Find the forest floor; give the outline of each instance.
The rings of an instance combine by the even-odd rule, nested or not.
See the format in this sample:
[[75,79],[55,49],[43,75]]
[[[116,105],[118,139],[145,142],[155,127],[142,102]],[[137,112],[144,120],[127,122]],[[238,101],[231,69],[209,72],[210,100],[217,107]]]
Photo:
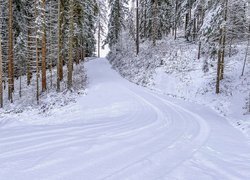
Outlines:
[[9,120],[0,127],[0,179],[16,180],[39,179],[52,180],[56,179],[70,180],[85,179],[90,180],[101,179],[120,180],[124,179],[145,180],[164,179],[172,180],[176,179],[187,180],[201,179],[206,180],[214,179],[233,180],[241,180],[250,179],[250,142],[243,134],[228,123],[227,119],[219,115],[213,110],[206,106],[167,96],[129,82],[121,77],[118,73],[111,69],[109,62],[105,59],[96,59],[86,63],[86,67],[89,81],[87,96],[79,96],[75,102],[50,111],[49,116],[37,115],[35,119],[29,115],[29,111],[23,112],[18,116],[8,116]]

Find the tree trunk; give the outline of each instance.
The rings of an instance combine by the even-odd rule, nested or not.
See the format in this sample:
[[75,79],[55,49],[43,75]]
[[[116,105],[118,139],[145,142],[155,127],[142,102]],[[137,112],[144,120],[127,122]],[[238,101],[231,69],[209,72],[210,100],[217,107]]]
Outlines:
[[154,0],[153,9],[153,20],[152,25],[153,25],[152,29],[153,37],[153,46],[156,46],[156,43],[157,33],[158,35],[157,30],[158,32],[157,26],[158,22],[157,24],[157,17],[158,19],[157,14],[157,12],[158,0]]
[[100,59],[100,49],[101,35],[101,27],[100,18],[100,14],[99,16],[98,29],[98,56]]
[[52,35],[51,28],[51,15],[52,17],[51,10],[52,6],[51,8],[51,2],[48,3],[50,3],[49,6],[50,4],[49,9],[50,7],[49,16],[49,23],[50,21],[49,26],[49,45],[48,43],[49,47],[48,46],[49,50],[49,58],[50,68],[49,66],[50,70],[50,88],[52,88],[53,84],[53,73],[52,69],[53,71],[53,65],[52,54],[53,50],[52,52],[52,45],[51,47],[52,41],[52,37],[51,33]]
[[21,99],[22,95],[22,75],[20,71],[19,78],[19,96]]
[[3,79],[3,73],[2,58],[2,44],[1,40],[2,42],[1,38],[2,40],[1,36],[1,32],[0,34],[0,108],[4,107],[3,106],[3,89],[2,85]]
[[188,36],[187,32],[189,20],[189,13],[186,13],[185,22],[185,37],[188,42]]
[[27,63],[27,85],[29,86],[31,82],[31,63],[32,59],[31,50],[31,33],[30,20],[28,20],[28,35],[27,50],[27,60],[28,58]]
[[[226,25],[227,24],[224,24],[223,29],[223,33],[222,44],[222,50],[221,65],[221,80],[224,79],[224,69],[225,59],[224,61],[225,57],[225,53],[226,39]],[[226,22],[227,20],[227,14],[228,4],[228,0],[225,0],[224,3],[224,9],[225,7],[224,16],[224,23],[227,23]]]
[[[39,47],[38,49],[39,41],[38,41],[39,39],[37,38],[38,34],[38,28],[36,28],[36,96],[37,104],[39,104],[39,93],[40,95],[39,90],[39,75],[40,77],[39,72]],[[35,16],[37,19],[37,7],[35,10]]]
[[185,35],[187,30],[188,26],[189,18],[189,13],[186,13],[185,20]]
[[146,4],[145,0],[143,4],[144,8],[144,12],[143,10],[144,15],[144,19],[143,30],[144,38],[148,37],[147,36],[147,21],[146,23],[147,15],[147,11]]
[[177,19],[178,5],[178,0],[175,0],[175,4],[176,2],[175,7],[175,16],[174,29],[174,38],[176,41],[177,37]]
[[42,4],[43,18],[43,26],[42,43],[42,92],[45,92],[47,88],[46,85],[46,21],[45,10],[46,12],[45,7],[46,3],[45,0],[42,0]]
[[12,6],[13,4],[12,0],[9,0],[9,13],[8,30],[8,98],[13,104],[13,100],[14,82],[14,62],[13,58],[14,54],[13,46],[13,10]]
[[199,41],[198,56],[198,61],[200,59],[201,55],[201,44],[202,46],[201,41]]
[[139,53],[139,0],[136,0],[136,55],[140,54]]
[[70,11],[69,28],[69,50],[68,54],[69,52],[68,68],[68,88],[70,91],[72,87],[73,71],[73,44],[74,36],[73,38],[74,34],[74,0],[70,0]]
[[216,94],[219,94],[220,92],[220,88],[221,72],[221,62],[222,52],[221,48],[222,44],[222,37],[223,39],[222,35],[223,31],[224,30],[220,29],[220,35],[219,46],[218,55],[217,70],[216,86]]
[[[3,66],[2,51],[2,21],[0,21],[0,108],[3,108]],[[2,17],[2,11],[0,11],[0,17]],[[2,5],[0,5],[0,9],[2,10]]]
[[60,82],[63,78],[63,67],[62,52],[63,42],[62,35],[62,31],[63,15],[63,5],[61,1],[62,0],[58,0],[58,49],[57,66],[57,90],[59,93],[60,89]]

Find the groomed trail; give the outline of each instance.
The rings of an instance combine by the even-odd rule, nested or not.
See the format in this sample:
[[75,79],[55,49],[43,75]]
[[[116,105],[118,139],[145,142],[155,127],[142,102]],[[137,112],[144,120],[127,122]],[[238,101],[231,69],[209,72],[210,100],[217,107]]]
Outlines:
[[[17,126],[4,127],[0,129],[0,180],[7,180],[91,180],[194,180],[208,180],[212,179],[225,180],[250,180],[250,142],[238,131],[229,125],[227,121],[208,108],[203,106],[174,99],[163,95],[157,94],[147,89],[128,82],[112,69],[106,58],[101,58],[90,61],[86,65],[89,81],[88,95],[82,97],[74,104],[60,108],[49,117],[44,117],[39,121],[44,123],[24,124]],[[50,121],[60,122],[53,125],[45,123]]]

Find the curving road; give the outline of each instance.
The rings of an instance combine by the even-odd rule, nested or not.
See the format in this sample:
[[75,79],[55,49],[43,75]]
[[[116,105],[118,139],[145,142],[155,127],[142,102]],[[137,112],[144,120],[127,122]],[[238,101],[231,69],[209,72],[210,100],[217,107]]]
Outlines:
[[[42,119],[43,125],[27,125],[5,128],[0,130],[0,180],[33,180],[37,179],[54,180],[126,180],[208,180],[212,179],[225,180],[250,180],[250,142],[243,135],[228,124],[225,119],[219,116],[211,110],[203,106],[169,98],[133,84],[120,77],[110,66],[106,59],[97,59],[87,63],[88,76],[90,81],[88,95],[80,98],[75,104],[61,108],[49,117]],[[45,124],[52,121],[60,122],[53,125]]]

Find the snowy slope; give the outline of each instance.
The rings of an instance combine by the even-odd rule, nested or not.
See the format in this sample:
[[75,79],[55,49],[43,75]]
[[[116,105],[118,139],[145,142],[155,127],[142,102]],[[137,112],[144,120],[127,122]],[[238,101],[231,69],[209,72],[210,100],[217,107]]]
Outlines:
[[[250,142],[238,131],[229,125],[225,119],[219,116],[210,109],[204,106],[175,99],[155,93],[127,81],[119,76],[110,66],[106,59],[97,59],[87,63],[86,67],[89,79],[89,86],[88,95],[80,97],[75,104],[68,105],[53,111],[50,116],[34,120],[26,114],[27,120],[16,126],[2,126],[0,130],[0,179],[14,180],[43,179],[50,180],[54,179],[73,180],[84,179],[88,180],[107,179],[121,180],[125,179],[134,180],[177,179],[190,180],[198,179],[207,180],[213,179],[234,180],[243,180],[250,179]],[[9,117],[14,121],[19,121],[18,117]]]
[[3,108],[0,108],[0,118],[2,117],[1,115],[3,114],[11,116],[18,116],[18,114],[27,111],[33,111],[33,114],[41,113],[45,115],[50,114],[50,110],[56,108],[69,104],[75,101],[76,98],[80,95],[85,94],[85,89],[87,85],[87,78],[84,67],[84,62],[89,60],[92,58],[86,58],[85,60],[80,62],[80,64],[74,64],[73,81],[73,85],[72,92],[68,92],[67,85],[67,67],[65,66],[63,67],[64,77],[60,84],[60,92],[57,92],[57,67],[54,67],[51,72],[47,70],[47,92],[41,92],[41,81],[39,78],[39,104],[37,103],[36,94],[37,92],[36,75],[34,72],[32,75],[31,84],[27,87],[27,79],[26,75],[20,77],[15,80],[15,90],[13,94],[13,104],[8,99],[8,87],[5,88],[3,94]]
[[[135,57],[135,51],[134,43],[128,42],[124,43],[118,52],[111,52],[108,58],[114,68],[124,77],[133,82],[147,87],[159,93],[168,95],[172,97],[178,98],[208,106],[224,117],[234,126],[243,131],[246,135],[250,137],[250,116],[249,112],[250,94],[250,56],[248,56],[244,76],[241,76],[243,64],[245,58],[247,42],[235,42],[232,46],[232,55],[230,58],[227,51],[225,59],[225,76],[220,85],[221,93],[216,95],[215,90],[217,67],[217,57],[211,57],[207,54],[202,54],[198,61],[198,44],[186,41],[184,38],[178,38],[176,41],[171,35],[161,40],[157,41],[157,44],[154,48],[151,41],[146,41],[140,45],[140,51],[139,55]],[[124,35],[124,39],[130,39]],[[206,66],[206,71],[203,70]]]

